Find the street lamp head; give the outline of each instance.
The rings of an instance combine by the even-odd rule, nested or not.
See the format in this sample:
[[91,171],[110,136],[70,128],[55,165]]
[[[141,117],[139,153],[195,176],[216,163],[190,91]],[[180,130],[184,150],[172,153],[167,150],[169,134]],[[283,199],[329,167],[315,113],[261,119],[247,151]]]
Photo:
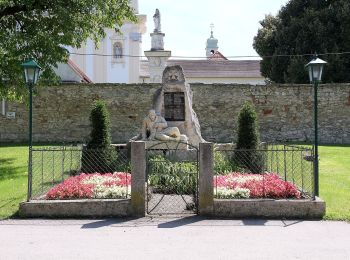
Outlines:
[[312,83],[316,82],[320,82],[322,77],[323,67],[327,62],[321,59],[316,56],[316,57],[307,64],[306,67],[308,67],[309,71],[309,76],[311,84]]
[[41,67],[36,63],[34,59],[30,59],[20,65],[23,67],[24,73],[24,79],[27,85],[35,85],[38,79],[39,73],[41,69]]

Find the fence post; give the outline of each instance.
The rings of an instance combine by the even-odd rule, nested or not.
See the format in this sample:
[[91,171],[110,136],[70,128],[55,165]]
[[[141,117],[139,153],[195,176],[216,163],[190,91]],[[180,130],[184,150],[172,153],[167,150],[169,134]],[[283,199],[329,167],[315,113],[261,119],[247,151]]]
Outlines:
[[214,203],[213,170],[214,172],[213,165],[214,162],[213,157],[213,143],[199,143],[199,182],[198,209],[200,215],[212,215],[214,210]]
[[29,149],[29,153],[28,170],[28,187],[27,202],[29,202],[32,198],[32,173],[33,165],[32,150],[32,146],[30,146]]
[[146,191],[145,187],[146,177],[146,157],[145,142],[140,142],[131,142],[131,212],[133,216],[137,217],[141,217],[145,216],[145,205]]

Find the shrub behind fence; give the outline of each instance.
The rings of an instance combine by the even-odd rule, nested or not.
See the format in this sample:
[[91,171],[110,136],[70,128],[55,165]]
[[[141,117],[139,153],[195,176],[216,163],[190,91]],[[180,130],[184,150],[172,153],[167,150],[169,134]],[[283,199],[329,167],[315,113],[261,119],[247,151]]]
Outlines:
[[[232,173],[257,173],[261,174],[265,185],[265,180],[268,181],[268,174],[273,174],[277,175],[279,179],[289,182],[295,186],[305,199],[314,197],[313,150],[309,148],[305,148],[298,146],[276,145],[266,145],[254,151],[255,158],[252,158],[252,150],[216,150],[214,153],[214,174],[217,176],[223,176]],[[83,173],[101,173],[101,162],[108,161],[108,165],[104,167],[104,173],[123,172],[131,172],[131,168],[130,161],[125,153],[117,151],[112,163],[110,163],[110,158],[105,158],[105,153],[101,153],[98,149],[89,149],[89,156],[83,156],[83,146],[73,146],[70,147],[33,148],[32,153],[33,157],[32,172],[32,177],[29,181],[31,187],[29,195],[29,199],[45,198],[45,194],[53,187],[64,181],[71,176]],[[215,178],[214,185],[214,190],[217,195],[218,185],[217,181],[221,178]],[[268,198],[270,196],[263,186],[263,191]]]

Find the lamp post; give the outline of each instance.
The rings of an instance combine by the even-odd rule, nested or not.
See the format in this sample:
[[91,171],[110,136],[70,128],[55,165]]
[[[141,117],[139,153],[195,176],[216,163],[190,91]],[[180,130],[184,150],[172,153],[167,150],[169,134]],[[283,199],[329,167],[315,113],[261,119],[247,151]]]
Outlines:
[[31,183],[32,177],[32,108],[33,88],[37,81],[41,67],[32,59],[30,59],[20,65],[23,67],[23,74],[25,82],[28,87],[29,91],[29,155],[28,176],[28,192],[27,201],[29,201],[31,197],[32,189],[32,181]]
[[310,83],[314,85],[314,194],[315,196],[319,196],[319,170],[318,147],[318,102],[317,95],[318,85],[321,80],[322,77],[323,67],[327,62],[320,59],[315,56],[314,59],[309,62],[306,66],[308,68],[309,72]]

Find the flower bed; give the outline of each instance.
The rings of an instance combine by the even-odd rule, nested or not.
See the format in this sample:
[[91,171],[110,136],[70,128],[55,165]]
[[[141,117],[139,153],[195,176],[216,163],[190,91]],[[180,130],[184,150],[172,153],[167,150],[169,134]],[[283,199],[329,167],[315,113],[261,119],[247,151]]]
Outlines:
[[99,174],[101,173],[87,174],[83,173],[77,176],[70,177],[63,182],[49,190],[46,195],[46,199],[50,200],[61,199],[89,199],[93,198],[98,199],[114,199],[127,198],[130,194],[131,176],[129,173],[121,172],[114,172],[116,173]]
[[259,174],[249,174],[235,173],[231,173],[227,175],[220,175],[214,176],[214,185],[216,185],[216,198],[226,199],[245,198],[272,198],[276,199],[289,198],[301,198],[301,194],[298,190],[296,186],[289,182],[280,179],[278,175],[273,173]]

